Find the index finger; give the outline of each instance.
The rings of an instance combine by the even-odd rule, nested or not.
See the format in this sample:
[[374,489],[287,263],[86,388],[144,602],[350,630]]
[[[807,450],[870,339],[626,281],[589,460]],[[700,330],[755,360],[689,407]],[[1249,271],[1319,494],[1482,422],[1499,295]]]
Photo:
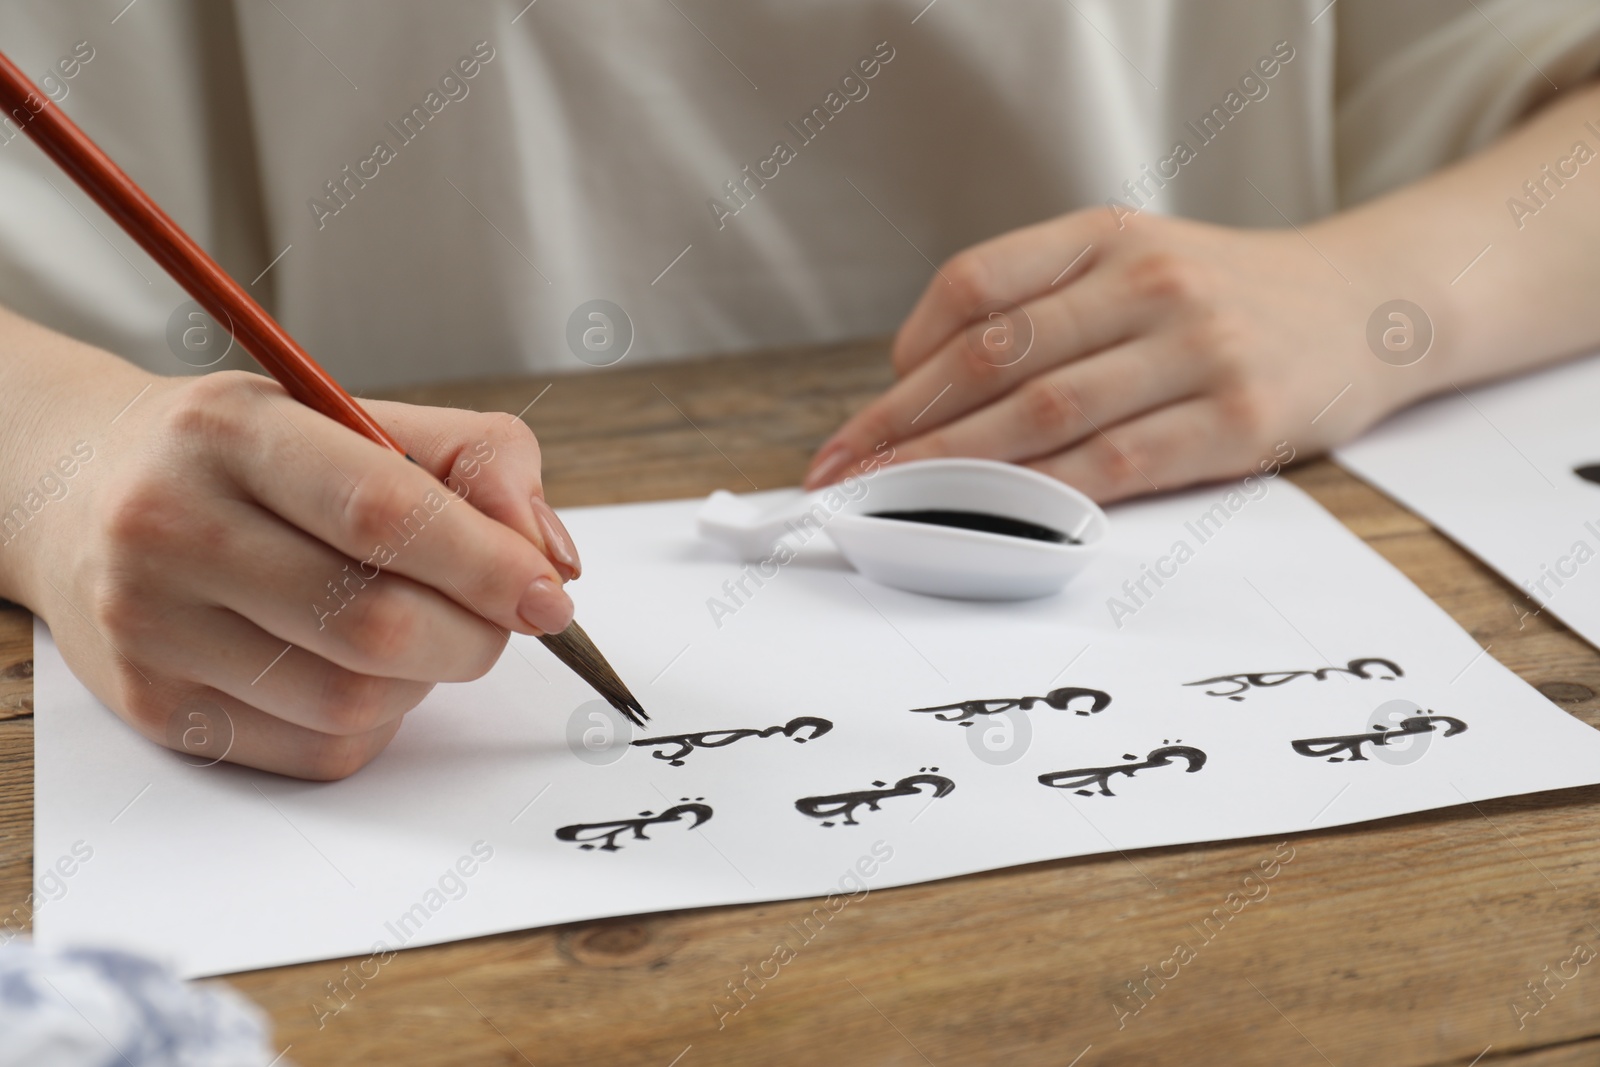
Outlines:
[[287,398],[281,391],[262,383],[254,392],[272,410],[250,413],[241,423],[256,440],[217,450],[228,473],[256,502],[352,559],[414,579],[503,628],[526,633],[559,633],[571,621],[572,607],[554,565],[527,538],[473,508],[420,466]]
[[[818,450],[803,480],[809,490],[836,481],[854,460],[881,443],[895,445],[914,436],[931,434],[1019,389],[1031,388],[1028,421],[1053,432],[1064,414],[1058,390],[1045,386],[1042,376],[1057,367],[1082,359],[1130,337],[1149,316],[1149,300],[1136,295],[1116,272],[1102,268],[1092,271],[1078,283],[1014,308],[1030,336],[1025,347],[1008,347],[999,358],[983,337],[992,327],[981,321],[967,327],[843,423]],[[1082,411],[1073,411],[1077,422],[1083,419]]]
[[985,304],[1022,303],[1077,278],[1093,266],[1109,223],[1101,208],[1085,210],[1001,235],[962,251],[940,267],[896,335],[891,350],[891,360],[898,376],[906,375],[950,342],[952,338],[978,317]]

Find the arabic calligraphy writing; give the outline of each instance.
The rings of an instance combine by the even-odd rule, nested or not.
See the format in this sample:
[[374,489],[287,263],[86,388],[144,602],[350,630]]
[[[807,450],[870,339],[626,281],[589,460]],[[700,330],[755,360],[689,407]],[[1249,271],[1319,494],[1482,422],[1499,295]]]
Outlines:
[[1375,677],[1367,671],[1370,666],[1379,665],[1389,673],[1376,675],[1380,680],[1392,680],[1403,676],[1404,672],[1395,662],[1384,658],[1368,657],[1349,660],[1345,667],[1330,666],[1312,670],[1249,672],[1218,676],[1184,684],[1188,686],[1218,686],[1231,683],[1235,688],[1217,691],[1206,689],[1206,695],[1226,697],[1234,701],[1243,701],[1244,693],[1253,688],[1272,688],[1302,677],[1309,677],[1322,681],[1335,674],[1342,674],[1361,679],[1370,679]]
[[883,781],[874,781],[869,789],[802,798],[795,802],[795,807],[804,814],[822,820],[822,826],[833,826],[840,815],[844,825],[859,825],[855,817],[856,810],[864,805],[868,810],[877,811],[881,802],[892,797],[920,795],[925,785],[931,788],[931,799],[950,795],[955,786],[953,781],[941,775],[925,772],[938,771],[938,767],[919,768],[921,772],[898,779],[892,786]]
[[1437,725],[1444,724],[1446,728],[1441,736],[1450,737],[1465,731],[1468,725],[1455,717],[1428,715],[1404,718],[1394,730],[1383,724],[1374,725],[1368,733],[1311,738],[1292,741],[1292,747],[1299,754],[1315,758],[1327,757],[1329,762],[1366,761],[1367,757],[1362,750],[1362,745],[1386,746],[1395,738],[1433,733]]
[[[1140,771],[1168,765],[1179,759],[1187,761],[1186,773],[1193,773],[1203,769],[1207,759],[1206,753],[1191,746],[1165,744],[1148,753],[1144,761],[1138,761],[1134,754],[1124,754],[1123,759],[1135,762],[1104,767],[1077,768],[1039,775],[1038,781],[1047,787],[1073,790],[1081,796],[1114,796],[1109,784],[1112,777],[1119,774],[1132,778]],[[1091,790],[1089,786],[1097,787],[1098,793]]]
[[[939,706],[910,709],[918,713],[933,713],[934,718],[968,727],[973,725],[972,716],[997,714],[1015,710],[1030,710],[1037,704],[1042,703],[1058,710],[1072,709],[1078,716],[1087,716],[1104,710],[1112,701],[1110,695],[1100,690],[1074,687],[1063,687],[1052,690],[1044,697],[1031,696],[974,700]],[[1081,706],[1073,707],[1075,700]]]
[[630,742],[632,746],[658,748],[652,755],[656,758],[668,762],[670,766],[682,766],[685,758],[696,749],[720,748],[747,737],[765,738],[781,734],[801,744],[832,731],[833,723],[825,719],[809,716],[792,718],[788,723],[760,729],[748,728],[710,731],[636,739]]
[[[581,850],[619,851],[622,847],[616,838],[625,831],[633,831],[630,840],[650,840],[644,832],[646,826],[679,821],[686,816],[692,816],[694,820],[687,828],[694,829],[710,819],[714,811],[708,804],[691,802],[677,804],[657,814],[646,810],[635,818],[588,824],[575,824],[558,828],[554,833],[558,840],[578,843]],[[694,800],[702,801],[703,797]]]

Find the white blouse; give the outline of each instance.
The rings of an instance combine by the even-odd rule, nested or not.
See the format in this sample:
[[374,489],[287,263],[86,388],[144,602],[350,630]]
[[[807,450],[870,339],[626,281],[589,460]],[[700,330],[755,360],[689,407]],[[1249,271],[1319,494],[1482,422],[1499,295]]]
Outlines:
[[[92,3],[33,0],[0,9],[0,37],[8,54],[349,387],[363,389],[454,377],[550,371],[890,333],[943,257],[1000,232],[1085,206],[1158,211],[1248,227],[1311,219],[1380,193],[1483,146],[1539,103],[1600,70],[1600,7],[1591,0],[911,0],[339,0],[96,0]],[[163,373],[188,373],[207,360],[185,350],[186,296],[25,138],[0,126],[0,301]]]

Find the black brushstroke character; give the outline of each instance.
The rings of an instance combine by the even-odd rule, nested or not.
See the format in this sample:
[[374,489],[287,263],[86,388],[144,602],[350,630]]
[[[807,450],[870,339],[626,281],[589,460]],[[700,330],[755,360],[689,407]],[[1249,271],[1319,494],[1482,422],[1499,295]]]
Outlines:
[[[695,733],[636,739],[630,742],[631,746],[640,747],[677,746],[677,748],[653,752],[652,757],[666,761],[672,766],[682,766],[685,758],[696,749],[722,747],[747,737],[764,738],[781,734],[800,744],[815,739],[831,731],[834,723],[825,719],[809,716],[792,718],[788,723],[761,729],[749,728],[707,731]],[[809,731],[803,736],[796,736],[803,731]]]
[[[1115,796],[1108,783],[1114,775],[1121,774],[1131,778],[1140,771],[1170,765],[1178,758],[1187,762],[1186,773],[1193,773],[1203,769],[1207,759],[1206,753],[1191,746],[1164,743],[1163,747],[1154,748],[1143,761],[1105,767],[1077,768],[1039,775],[1038,782],[1050,788],[1070,789],[1083,796]],[[1123,754],[1125,760],[1136,761],[1137,757],[1132,754]],[[1098,794],[1087,787],[1092,785],[1098,788]]]
[[1383,724],[1377,724],[1367,733],[1302,739],[1291,741],[1293,749],[1301,755],[1316,758],[1327,757],[1328,762],[1366,761],[1367,757],[1362,750],[1363,745],[1385,746],[1395,738],[1432,733],[1438,723],[1447,725],[1442,737],[1449,737],[1467,731],[1467,723],[1449,716],[1437,716],[1430,713],[1426,715],[1409,717],[1401,721],[1394,730]]
[[[686,814],[694,818],[688,829],[693,829],[710,820],[714,809],[703,803],[680,803],[657,814],[647,811],[641,812],[637,818],[590,824],[575,824],[558,828],[554,833],[558,840],[578,843],[581,850],[594,850],[598,841],[600,851],[617,852],[623,847],[616,842],[617,836],[627,830],[632,830],[632,840],[650,840],[643,831],[648,825],[680,821]],[[696,797],[694,801],[703,801],[704,797]]]
[[[803,798],[796,801],[794,806],[802,813],[823,821],[821,825],[830,827],[836,825],[832,820],[843,814],[843,825],[860,825],[854,817],[855,810],[864,804],[871,811],[878,811],[880,802],[891,797],[919,795],[923,786],[932,786],[932,798],[944,797],[953,791],[955,783],[947,777],[930,773],[919,773],[898,779],[891,787],[883,781],[874,781],[870,789]],[[923,772],[938,771],[938,766],[919,768]]]
[[[1074,700],[1089,700],[1088,708],[1073,708],[1077,716],[1088,716],[1104,710],[1112,702],[1110,695],[1100,690],[1074,687],[1063,687],[1052,690],[1044,697],[1031,696],[974,700],[939,706],[909,709],[916,713],[934,713],[934,718],[942,721],[958,723],[966,728],[973,725],[972,717],[978,715],[991,715],[1017,710],[1028,711],[1040,702],[1057,710],[1068,710]],[[960,712],[956,715],[944,714],[947,712]]]
[[1206,695],[1224,696],[1233,701],[1242,701],[1246,691],[1252,688],[1269,688],[1282,685],[1297,678],[1311,677],[1320,682],[1335,674],[1346,674],[1354,678],[1369,679],[1375,677],[1366,670],[1372,665],[1380,665],[1390,673],[1377,675],[1380,680],[1393,680],[1405,674],[1399,665],[1386,658],[1367,657],[1349,660],[1345,667],[1330,666],[1312,670],[1249,672],[1214,677],[1184,684],[1186,686],[1211,686],[1228,683],[1238,688],[1222,691],[1206,690]]
[[1600,464],[1589,464],[1573,467],[1573,473],[1579,477],[1594,484],[1600,484]]

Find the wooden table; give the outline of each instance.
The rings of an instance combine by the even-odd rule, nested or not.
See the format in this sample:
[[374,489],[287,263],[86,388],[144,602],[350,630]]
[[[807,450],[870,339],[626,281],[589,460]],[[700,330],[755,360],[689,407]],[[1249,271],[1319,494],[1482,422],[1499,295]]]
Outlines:
[[[590,922],[402,952],[319,1030],[314,1003],[322,1002],[342,963],[321,962],[235,976],[231,981],[272,1013],[286,1058],[303,1065],[1600,1064],[1600,959],[1569,980],[1549,979],[1539,1007],[1528,986],[1567,966],[1576,944],[1600,951],[1600,787],[1465,806],[1292,837],[1293,858],[1271,882],[1267,898],[1242,910],[1173,980],[1146,985],[1148,1002],[1120,1028],[1116,1006],[1273,850],[1277,839],[1191,846],[1051,862],[873,893],[844,910],[720,1030],[712,1004],[727,1001],[727,984],[766,959],[815,901],[706,909]],[[545,447],[548,494],[557,506],[704,494],[794,484],[810,449],[889,378],[880,344],[561,377],[526,415]],[[1499,659],[1591,725],[1600,725],[1600,656],[1548,616],[1519,620],[1520,595],[1423,522],[1324,460],[1289,475],[1435,599]],[[31,647],[27,614],[0,611],[0,911],[22,905],[31,869]],[[403,400],[519,412],[549,384],[549,378],[455,385],[394,394]]]

